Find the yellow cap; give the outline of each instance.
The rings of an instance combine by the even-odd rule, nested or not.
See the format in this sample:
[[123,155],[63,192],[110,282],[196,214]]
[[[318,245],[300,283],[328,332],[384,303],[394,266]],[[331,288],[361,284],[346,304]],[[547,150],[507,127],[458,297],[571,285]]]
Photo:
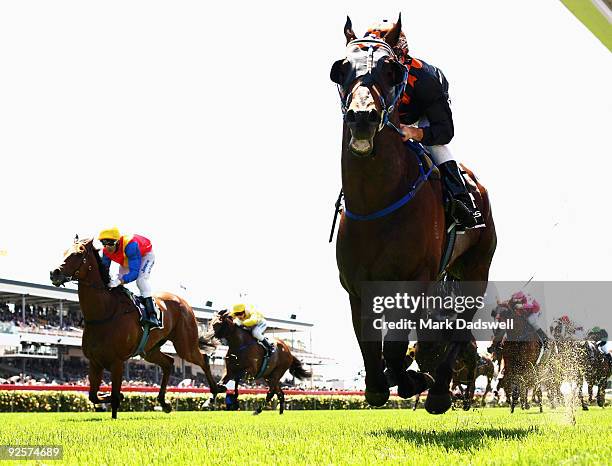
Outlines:
[[233,307],[231,313],[230,311],[230,316],[233,316],[237,314],[238,313],[245,312],[246,310],[246,305],[241,303],[242,304],[235,304]]
[[114,227],[109,229],[103,230],[99,233],[98,239],[101,240],[106,239],[119,240],[121,235],[118,229],[119,228]]

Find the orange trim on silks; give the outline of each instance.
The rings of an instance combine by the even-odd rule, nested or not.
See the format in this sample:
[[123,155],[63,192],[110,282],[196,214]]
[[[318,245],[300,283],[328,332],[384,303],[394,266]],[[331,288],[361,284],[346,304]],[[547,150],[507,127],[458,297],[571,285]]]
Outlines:
[[404,92],[401,98],[401,103],[407,105],[410,103],[411,99],[411,97],[405,93]]
[[421,62],[417,59],[416,58],[412,58],[411,61],[411,66],[418,69],[423,67],[422,62]]
[[414,85],[417,79],[417,77],[413,75],[408,75],[408,85],[409,85],[414,88]]

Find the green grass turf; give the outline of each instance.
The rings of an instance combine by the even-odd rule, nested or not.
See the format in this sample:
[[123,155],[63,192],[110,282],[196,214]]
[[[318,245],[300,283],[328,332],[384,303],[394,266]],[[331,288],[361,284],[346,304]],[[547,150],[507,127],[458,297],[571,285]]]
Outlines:
[[612,25],[607,20],[593,4],[590,0],[560,0],[603,44],[612,52]]
[[[533,408],[527,412],[518,411],[511,415],[505,408],[490,408],[470,412],[456,411],[440,416],[429,415],[423,410],[290,411],[281,416],[270,410],[256,417],[247,412],[229,412],[119,413],[119,420],[113,421],[108,413],[33,413],[0,415],[0,445],[54,444],[64,446],[64,461],[47,461],[46,464],[284,464],[462,464],[547,464],[609,464],[612,460],[612,410],[598,408],[576,413],[575,425],[565,410],[538,412]],[[16,465],[15,461],[2,463]]]

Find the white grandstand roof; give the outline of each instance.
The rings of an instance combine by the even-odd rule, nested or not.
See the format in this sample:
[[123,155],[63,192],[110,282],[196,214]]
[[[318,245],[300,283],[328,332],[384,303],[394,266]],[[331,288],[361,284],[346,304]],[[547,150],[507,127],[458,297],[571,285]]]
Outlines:
[[[25,296],[26,304],[44,306],[52,306],[57,307],[60,300],[63,302],[64,309],[79,309],[78,294],[77,290],[73,288],[57,288],[52,286],[0,278],[0,302],[5,302],[20,303],[23,296]],[[313,327],[312,323],[294,320],[289,320],[266,317],[270,330],[283,331],[303,331],[308,330]],[[210,319],[218,309],[203,307],[197,307],[191,306],[198,320]]]

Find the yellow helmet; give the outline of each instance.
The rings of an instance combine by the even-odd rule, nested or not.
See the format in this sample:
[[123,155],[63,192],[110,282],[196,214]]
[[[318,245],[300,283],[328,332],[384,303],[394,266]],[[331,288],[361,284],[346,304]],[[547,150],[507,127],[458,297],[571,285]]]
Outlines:
[[107,239],[108,240],[113,240],[117,241],[119,240],[121,236],[119,231],[117,227],[107,229],[103,230],[99,233],[98,239],[101,240]]
[[231,313],[230,311],[230,316],[234,316],[237,314],[244,312],[246,312],[247,308],[248,307],[244,304],[242,303],[240,304],[235,304],[232,308]]

